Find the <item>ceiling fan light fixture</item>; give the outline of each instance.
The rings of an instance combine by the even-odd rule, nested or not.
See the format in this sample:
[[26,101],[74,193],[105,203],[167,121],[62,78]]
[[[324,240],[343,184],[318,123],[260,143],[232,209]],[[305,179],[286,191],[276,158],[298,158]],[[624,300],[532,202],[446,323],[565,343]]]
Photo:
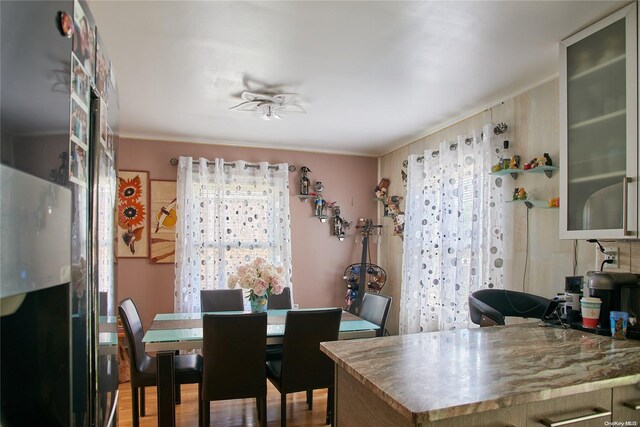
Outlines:
[[280,114],[295,113],[306,113],[305,109],[294,101],[298,95],[293,93],[273,94],[263,94],[244,91],[241,96],[243,102],[230,108],[231,110],[252,112],[264,120],[278,119],[282,119]]
[[262,117],[263,119],[268,121],[272,119],[280,119],[282,118],[278,115],[276,106],[270,103],[266,103],[261,106],[262,114],[263,112]]

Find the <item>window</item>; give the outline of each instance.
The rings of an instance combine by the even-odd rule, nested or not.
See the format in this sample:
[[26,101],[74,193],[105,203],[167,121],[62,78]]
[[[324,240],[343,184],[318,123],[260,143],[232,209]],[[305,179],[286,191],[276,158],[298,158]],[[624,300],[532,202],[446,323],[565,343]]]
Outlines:
[[289,210],[288,170],[287,164],[271,165],[264,163],[253,165],[240,161],[225,164],[221,158],[209,163],[202,158],[196,165],[180,158],[178,185],[178,235],[176,251],[176,310],[187,312],[199,311],[199,290],[205,289],[225,288],[228,277],[233,274],[240,265],[247,264],[260,256],[275,265],[283,266],[286,272],[285,282],[290,286],[291,268]]

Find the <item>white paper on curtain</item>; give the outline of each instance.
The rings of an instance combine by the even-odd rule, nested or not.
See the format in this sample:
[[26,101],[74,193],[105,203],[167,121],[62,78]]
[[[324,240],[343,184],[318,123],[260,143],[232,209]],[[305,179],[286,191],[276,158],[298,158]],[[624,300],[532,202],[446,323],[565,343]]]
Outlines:
[[408,167],[402,283],[400,307],[400,334],[470,327],[468,295],[476,290],[486,288],[503,288],[503,205],[502,178],[490,175],[492,162],[495,158],[495,143],[491,125],[483,127],[482,140],[479,132],[471,136],[460,136],[456,142],[446,141],[441,143],[438,151],[426,150],[422,160],[416,155],[409,156]]
[[284,267],[286,285],[291,287],[291,244],[288,175],[288,164],[279,164],[274,168],[264,162],[258,163],[259,167],[250,167],[243,161],[234,161],[235,167],[224,166],[224,159],[216,159],[212,162],[202,158],[196,163],[189,157],[180,157],[177,181],[177,208],[180,213],[177,224],[174,303],[176,312],[200,312],[200,289],[226,288],[227,278],[236,272],[238,266],[252,262],[256,257],[262,257],[274,265]]

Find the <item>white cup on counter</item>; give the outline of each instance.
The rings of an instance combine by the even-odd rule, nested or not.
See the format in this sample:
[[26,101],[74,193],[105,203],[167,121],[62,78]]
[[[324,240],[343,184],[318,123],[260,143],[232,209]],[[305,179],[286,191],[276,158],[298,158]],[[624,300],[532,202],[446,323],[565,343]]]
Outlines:
[[593,329],[597,328],[600,314],[600,310],[602,302],[600,298],[586,297],[581,298],[581,306],[583,322],[584,327]]

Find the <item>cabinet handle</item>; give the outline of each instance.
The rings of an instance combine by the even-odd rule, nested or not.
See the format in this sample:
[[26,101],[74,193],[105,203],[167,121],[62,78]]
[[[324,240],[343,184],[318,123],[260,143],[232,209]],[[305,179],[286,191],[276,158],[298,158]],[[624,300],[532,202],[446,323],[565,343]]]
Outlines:
[[628,186],[631,178],[625,176],[623,179],[623,235],[628,235],[628,220],[627,216],[628,204]]
[[623,404],[624,406],[632,409],[638,411],[636,410],[640,410],[640,401],[630,401],[628,402],[623,402]]
[[539,422],[547,427],[558,427],[589,420],[610,416],[613,412],[603,408],[597,407],[593,409],[594,413],[568,419],[553,422],[549,418],[541,419]]

